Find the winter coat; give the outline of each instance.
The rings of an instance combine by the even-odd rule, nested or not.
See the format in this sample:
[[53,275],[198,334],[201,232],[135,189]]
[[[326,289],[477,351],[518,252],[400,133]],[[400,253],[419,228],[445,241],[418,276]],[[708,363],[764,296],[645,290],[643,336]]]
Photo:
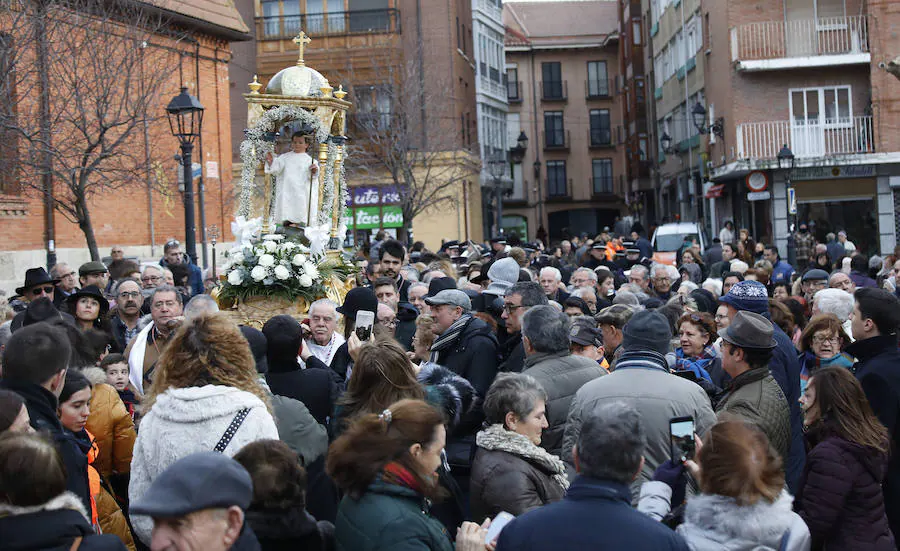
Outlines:
[[596,361],[580,356],[573,355],[567,350],[555,353],[535,353],[526,358],[523,373],[534,377],[541,385],[547,394],[546,405],[546,414],[549,427],[543,431],[541,446],[552,454],[560,455],[564,430],[570,407],[577,391],[586,383],[607,374]]
[[319,424],[325,426],[334,408],[335,402],[339,394],[339,388],[330,370],[319,368],[325,364],[320,361],[309,361],[307,369],[302,369],[295,359],[291,362],[277,362],[270,359],[268,372],[266,378],[272,393],[302,401]]
[[499,371],[504,372],[511,372],[520,373],[524,368],[524,364],[526,356],[520,331],[508,337],[504,345],[506,351],[504,355],[503,363],[499,367]]
[[304,465],[309,465],[326,454],[328,446],[328,436],[325,427],[319,424],[302,402],[288,397],[271,394],[270,399],[275,420],[280,440],[284,442],[296,453],[301,457]]
[[641,412],[643,427],[646,433],[645,462],[641,473],[632,484],[633,502],[637,503],[641,484],[651,479],[656,468],[671,457],[669,420],[675,417],[688,416],[694,417],[696,433],[703,434],[717,421],[706,392],[697,384],[669,373],[664,356],[648,351],[636,352],[624,352],[620,358],[615,371],[586,384],[577,392],[570,409],[562,443],[562,457],[567,463],[572,464],[571,450],[578,440],[583,419],[600,404],[619,400],[631,404]]
[[631,494],[628,485],[579,475],[573,482],[563,500],[535,509],[513,520],[501,532],[496,551],[534,551],[599,549],[601,544],[604,551],[668,550],[689,551],[683,539],[668,528],[632,508],[630,501]]
[[767,366],[748,370],[733,379],[717,403],[716,412],[720,419],[736,416],[755,424],[766,434],[770,443],[779,453],[784,461],[788,457],[790,446],[790,416],[788,404],[780,388],[771,375]]
[[[797,356],[797,351],[791,339],[773,322],[773,336],[777,345],[774,350],[769,365],[771,375],[778,384],[787,400],[790,414],[790,422],[791,436],[788,459],[785,465],[785,473],[786,483],[790,492],[795,495],[803,467],[805,455],[805,447],[802,428],[802,415],[799,404],[800,392],[800,365]],[[768,312],[763,315],[768,318]]]
[[86,512],[79,498],[70,492],[66,492],[41,505],[29,507],[19,507],[0,503],[0,546],[5,551],[70,551],[76,538],[81,538],[78,551],[126,551],[126,547],[119,538],[113,535],[96,535],[87,518]]
[[398,305],[396,318],[397,324],[394,337],[398,343],[410,352],[412,349],[412,340],[416,331],[415,321],[419,314],[418,310],[411,304],[407,302],[400,302]]
[[252,529],[263,551],[330,551],[334,549],[334,526],[328,521],[318,521],[302,508],[284,510],[258,509],[250,509],[246,511],[246,522]]
[[479,446],[473,463],[470,484],[471,517],[480,524],[487,517],[493,518],[500,512],[504,511],[516,516],[551,502],[558,501],[563,498],[568,483],[565,479],[565,465],[559,458],[534,445],[525,437],[507,430],[501,425],[494,425],[478,434],[477,441]]
[[900,368],[900,351],[898,351],[896,335],[886,335],[854,342],[845,349],[847,353],[858,359],[855,369],[855,373],[875,414],[888,430],[891,441],[891,453],[887,472],[883,485],[886,512],[894,535],[900,538],[900,478]]
[[[684,522],[677,527],[676,532],[684,537],[691,551],[808,551],[810,547],[810,533],[802,518],[791,510],[793,498],[784,490],[772,504],[762,499],[752,505],[739,505],[733,498],[717,495],[699,494],[688,498],[684,514]],[[663,482],[651,481],[643,485],[638,510],[657,520],[661,519],[669,512],[672,489]]]
[[483,398],[486,394],[497,373],[499,361],[498,350],[499,346],[496,337],[487,323],[480,319],[473,317],[468,323],[454,342],[446,349],[439,353],[436,363],[443,366],[468,380],[474,387],[479,397]]
[[[175,461],[193,453],[213,450],[238,412],[245,408],[250,411],[223,452],[231,457],[248,443],[258,440],[279,438],[275,423],[264,403],[254,394],[227,386],[207,385],[202,387],[172,388],[159,395],[151,410],[144,415],[134,449],[129,490],[130,502],[138,500],[147,490],[158,475]],[[135,534],[142,542],[149,543],[152,524],[150,517],[130,515]]]
[[783,260],[779,260],[773,267],[773,271],[771,277],[771,283],[790,282],[794,269],[790,264]]
[[451,536],[443,525],[429,513],[430,503],[424,496],[409,488],[385,482],[379,476],[358,500],[346,495],[341,501],[335,523],[336,547],[337,551],[453,551]]
[[[886,551],[896,549],[886,515],[881,484],[887,469],[887,453],[870,448],[866,448],[832,434],[825,434],[808,453],[800,490],[795,505],[799,513],[810,529],[814,549],[825,549]],[[814,430],[808,436],[811,443],[817,438]]]
[[[130,472],[134,443],[137,436],[132,418],[114,387],[105,383],[105,374],[98,368],[90,368],[82,371],[94,384],[91,399],[90,414],[85,427],[92,434],[99,449],[99,453],[92,465],[104,478],[108,478],[114,473],[126,473]],[[98,385],[98,379],[103,376]]]
[[[195,264],[193,264],[187,254],[184,254],[182,262],[188,265],[190,273],[188,284],[191,294],[191,296],[205,293],[203,281],[203,276],[201,268]],[[165,259],[165,257],[160,259],[159,264],[164,268],[168,268],[168,264]]]
[[91,503],[87,468],[88,464],[86,452],[61,424],[57,415],[58,400],[56,396],[42,386],[5,379],[0,379],[0,387],[17,393],[23,398],[30,417],[30,424],[36,431],[49,435],[56,445],[66,469],[66,489],[78,497],[81,501],[82,508],[86,511],[91,510]]

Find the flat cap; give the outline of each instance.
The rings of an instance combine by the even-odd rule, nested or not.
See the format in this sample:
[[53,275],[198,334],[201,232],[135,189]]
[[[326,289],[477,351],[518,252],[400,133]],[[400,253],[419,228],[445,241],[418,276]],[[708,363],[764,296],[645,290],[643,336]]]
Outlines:
[[431,297],[427,297],[423,300],[430,306],[449,305],[461,307],[466,313],[472,309],[471,299],[464,292],[457,289],[446,289],[439,292],[435,295]]
[[82,264],[79,268],[79,276],[85,276],[90,274],[103,273],[108,272],[108,268],[103,262],[97,261],[93,261]]

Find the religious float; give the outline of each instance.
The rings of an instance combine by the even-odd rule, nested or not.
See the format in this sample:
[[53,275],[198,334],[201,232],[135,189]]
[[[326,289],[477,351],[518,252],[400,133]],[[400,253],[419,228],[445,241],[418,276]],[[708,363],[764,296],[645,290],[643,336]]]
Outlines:
[[[299,318],[305,317],[311,303],[320,298],[328,298],[340,304],[353,284],[353,267],[341,252],[346,229],[342,224],[348,194],[343,163],[347,112],[351,105],[342,86],[335,91],[325,77],[304,63],[304,48],[311,40],[301,31],[294,40],[300,50],[297,64],[280,71],[269,81],[264,93],[259,92],[262,87],[255,76],[245,97],[248,103],[248,125],[240,150],[242,163],[237,214],[232,226],[237,245],[227,253],[222,280],[217,296],[220,307],[238,323],[259,327],[272,316],[286,314]],[[305,136],[316,168],[309,168],[310,160],[296,168],[271,169],[278,144],[292,142],[295,136]],[[274,216],[275,204],[285,198],[295,201],[294,208],[301,193],[303,206],[299,222],[286,224]],[[290,194],[282,194],[288,185],[293,186]],[[278,213],[285,211],[285,204],[279,204]]]

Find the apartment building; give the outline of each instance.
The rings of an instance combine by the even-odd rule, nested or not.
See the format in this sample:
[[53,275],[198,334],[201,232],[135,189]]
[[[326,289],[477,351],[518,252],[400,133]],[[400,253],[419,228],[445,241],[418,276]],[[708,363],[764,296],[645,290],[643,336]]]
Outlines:
[[619,54],[618,3],[605,1],[564,1],[560,2],[506,2],[503,6],[503,20],[506,27],[506,68],[509,105],[508,128],[510,144],[523,130],[530,139],[522,163],[514,166],[512,195],[505,202],[503,227],[530,238],[546,232],[551,241],[580,233],[596,234],[625,212],[626,175],[625,136],[621,111],[623,103],[618,99]]
[[[422,240],[431,248],[439,247],[443,239],[482,239],[483,233],[478,151],[478,110],[476,106],[476,44],[473,40],[473,8],[471,0],[432,2],[421,0],[235,0],[240,11],[250,10],[254,14],[255,48],[251,53],[237,52],[231,64],[244,68],[253,67],[263,85],[282,68],[296,63],[297,47],[292,41],[301,29],[313,40],[306,48],[305,63],[322,73],[336,89],[341,84],[353,105],[348,122],[348,181],[351,187],[350,228],[356,241],[369,240],[381,228],[398,237],[409,224],[398,214],[397,198],[415,195],[401,188],[387,171],[378,172],[374,161],[366,167],[353,166],[354,152],[393,147],[423,160],[409,169],[417,185],[437,172],[446,173],[449,165],[465,166],[471,173],[449,175],[445,185],[435,181],[427,185],[441,196],[453,197],[438,209],[427,209],[411,220],[415,240]],[[235,113],[246,89],[242,81],[231,90]],[[240,140],[233,142],[236,163]],[[499,69],[500,61],[495,59],[490,68]]]
[[[897,3],[890,0],[731,0],[727,2],[704,2],[701,11],[703,38],[697,65],[716,78],[706,79],[706,124],[722,126],[722,137],[709,133],[707,143],[714,212],[718,220],[733,218],[738,227],[746,227],[767,241],[774,240],[785,256],[790,222],[807,222],[821,241],[827,232],[846,231],[859,250],[868,254],[893,252],[896,241],[897,192],[900,173],[900,85],[884,68],[900,50],[900,40],[888,22],[898,20]],[[794,169],[779,167],[777,156],[785,145],[794,156]]]

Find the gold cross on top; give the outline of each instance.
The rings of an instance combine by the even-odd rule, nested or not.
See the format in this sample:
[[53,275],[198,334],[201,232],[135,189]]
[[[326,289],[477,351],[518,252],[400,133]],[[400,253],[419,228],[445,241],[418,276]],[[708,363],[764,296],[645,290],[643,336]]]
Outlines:
[[301,30],[298,34],[292,41],[299,46],[299,51],[298,66],[302,67],[305,66],[304,58],[304,54],[305,46],[311,42],[311,38],[306,35],[304,31]]

